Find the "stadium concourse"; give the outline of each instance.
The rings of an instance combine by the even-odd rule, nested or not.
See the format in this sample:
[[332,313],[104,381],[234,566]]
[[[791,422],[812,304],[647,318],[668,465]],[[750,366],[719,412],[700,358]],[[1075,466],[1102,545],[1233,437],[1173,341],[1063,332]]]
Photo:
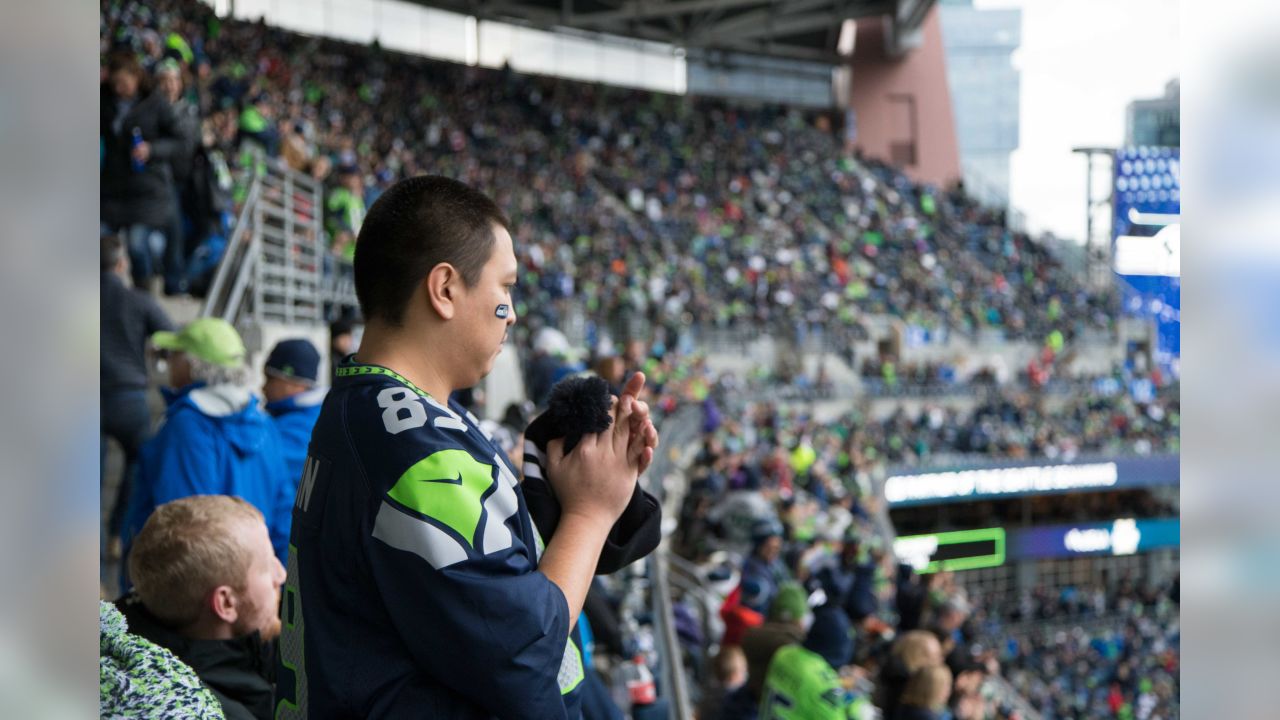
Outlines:
[[[179,296],[205,292],[254,179],[266,164],[322,182],[326,271],[346,273],[364,214],[398,180],[428,172],[462,180],[490,195],[509,216],[519,269],[514,340],[527,398],[506,408],[485,407],[484,392],[465,399],[514,458],[525,427],[558,379],[590,370],[618,389],[636,369],[649,376],[648,397],[672,458],[666,475],[648,481],[668,489],[671,564],[684,574],[672,615],[677,643],[660,649],[653,608],[638,606],[634,577],[603,577],[586,612],[597,635],[589,662],[608,691],[603,716],[647,717],[671,697],[671,683],[659,682],[658,702],[626,686],[645,674],[684,673],[700,719],[758,717],[771,652],[793,643],[820,655],[840,677],[841,705],[865,717],[1046,718],[1116,717],[1165,720],[1178,715],[1177,587],[1121,576],[1093,586],[1041,587],[1014,597],[987,597],[957,572],[918,573],[895,557],[883,480],[896,471],[983,462],[1063,462],[1088,457],[1143,457],[1178,452],[1179,386],[1121,346],[1117,298],[1081,283],[1049,250],[962,191],[917,184],[895,167],[845,151],[837,114],[644,92],[439,62],[223,17],[195,0],[101,3],[104,234],[117,235],[131,262],[133,285]],[[103,431],[125,447],[126,473],[152,420],[137,404],[149,385],[133,376],[104,406]],[[135,485],[103,477],[104,586],[115,587],[116,548]],[[905,327],[955,351],[947,359],[902,361],[900,343],[874,343],[885,326]],[[154,302],[104,291],[103,313],[127,314],[126,328],[170,329]],[[727,357],[762,339],[774,343],[777,358],[818,348],[821,363],[742,363]],[[1031,348],[1017,368],[971,351],[978,337],[1001,348]],[[356,308],[334,304],[334,354],[360,320]],[[795,584],[803,588],[803,609],[781,607]],[[132,412],[132,432],[117,432],[116,421]],[[105,379],[108,354],[142,351],[103,345]],[[136,89],[116,80],[134,73]]]

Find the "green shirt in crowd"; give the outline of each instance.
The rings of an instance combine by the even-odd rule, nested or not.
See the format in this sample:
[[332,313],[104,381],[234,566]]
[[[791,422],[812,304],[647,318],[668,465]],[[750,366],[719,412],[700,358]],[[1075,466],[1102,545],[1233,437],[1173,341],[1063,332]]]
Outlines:
[[776,652],[768,667],[760,711],[759,720],[865,720],[871,717],[871,706],[867,699],[845,689],[837,673],[821,656],[797,644],[784,646]]

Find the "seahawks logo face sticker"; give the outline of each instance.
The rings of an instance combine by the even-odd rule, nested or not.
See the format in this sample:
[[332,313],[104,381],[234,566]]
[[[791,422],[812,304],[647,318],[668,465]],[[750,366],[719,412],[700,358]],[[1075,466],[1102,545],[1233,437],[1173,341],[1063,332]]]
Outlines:
[[506,304],[498,305],[495,311],[495,315],[497,318],[504,319],[508,318],[510,313],[510,306]]

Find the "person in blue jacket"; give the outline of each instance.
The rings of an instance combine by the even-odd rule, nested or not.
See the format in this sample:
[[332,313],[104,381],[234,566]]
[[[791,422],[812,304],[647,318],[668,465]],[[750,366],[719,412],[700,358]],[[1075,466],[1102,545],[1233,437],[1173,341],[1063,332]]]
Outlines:
[[651,462],[659,437],[641,400],[644,376],[638,373],[612,404],[610,428],[584,437],[566,454],[563,439],[548,443],[546,473],[562,512],[555,530],[544,544],[535,527],[518,476],[519,470],[465,409],[448,398],[455,390],[474,386],[491,370],[515,316],[511,290],[519,273],[508,221],[492,200],[464,183],[442,177],[420,176],[400,181],[385,191],[367,213],[355,246],[354,281],[366,327],[359,351],[340,366],[315,426],[296,502],[281,610],[282,631],[277,669],[275,719],[404,718],[576,720],[581,717],[585,663],[571,637],[609,532],[633,496],[638,476]]
[[163,425],[140,451],[137,478],[122,536],[126,556],[133,539],[156,507],[174,499],[203,494],[237,495],[259,509],[265,517],[276,554],[282,559],[286,556],[295,486],[287,474],[279,433],[268,415],[259,406],[259,399],[246,387],[248,378],[244,345],[235,328],[221,318],[198,318],[176,332],[157,332],[151,338],[154,348],[169,351],[169,388],[164,389],[167,406]]
[[273,419],[280,436],[289,479],[295,488],[301,477],[304,463],[315,422],[319,416],[326,389],[318,386],[320,354],[311,342],[301,338],[284,340],[278,343],[269,355],[264,367],[265,381],[262,389],[266,404],[266,409]]

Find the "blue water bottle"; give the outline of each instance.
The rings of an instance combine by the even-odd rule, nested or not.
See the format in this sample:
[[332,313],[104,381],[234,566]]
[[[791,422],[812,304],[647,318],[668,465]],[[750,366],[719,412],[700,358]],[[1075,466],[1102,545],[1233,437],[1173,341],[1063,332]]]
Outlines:
[[[131,150],[136,148],[144,142],[140,128],[135,126],[132,130]],[[132,157],[132,167],[134,172],[142,172],[145,168],[146,162]]]

